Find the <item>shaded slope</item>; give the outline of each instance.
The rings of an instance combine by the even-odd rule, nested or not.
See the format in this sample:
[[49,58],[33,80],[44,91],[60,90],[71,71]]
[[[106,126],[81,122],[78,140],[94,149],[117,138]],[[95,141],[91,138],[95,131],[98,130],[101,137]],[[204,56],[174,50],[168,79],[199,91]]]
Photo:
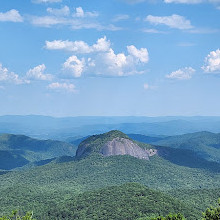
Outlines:
[[17,167],[21,167],[29,163],[29,161],[25,159],[25,158],[20,155],[20,154],[8,151],[4,151],[0,150],[0,169],[5,170],[9,170],[13,169]]
[[74,156],[75,154],[76,148],[74,145],[67,143],[58,141],[48,140],[39,140],[35,139],[22,135],[2,134],[4,135],[0,135],[0,150],[5,151],[7,151],[19,155],[27,160],[31,161],[31,162],[49,159],[65,155],[70,156]]

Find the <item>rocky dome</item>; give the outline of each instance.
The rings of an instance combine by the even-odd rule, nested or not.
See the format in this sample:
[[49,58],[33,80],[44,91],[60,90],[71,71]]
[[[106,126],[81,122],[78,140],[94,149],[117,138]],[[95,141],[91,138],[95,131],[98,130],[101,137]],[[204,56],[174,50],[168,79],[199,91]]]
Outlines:
[[100,153],[105,156],[124,155],[128,155],[141,159],[149,159],[149,156],[148,151],[140,147],[135,143],[128,139],[122,138],[115,138],[111,141],[108,141],[101,149]]
[[146,148],[140,146],[132,140],[126,135],[119,131],[111,131],[109,132],[104,134],[91,136],[80,144],[77,151],[76,156],[76,157],[81,158],[79,157],[84,157],[94,152],[97,153],[101,154],[106,157],[110,156],[123,155],[128,155],[141,159],[149,160],[149,157],[155,155],[157,152],[157,150],[152,148],[153,149],[149,148],[150,145],[145,144]]

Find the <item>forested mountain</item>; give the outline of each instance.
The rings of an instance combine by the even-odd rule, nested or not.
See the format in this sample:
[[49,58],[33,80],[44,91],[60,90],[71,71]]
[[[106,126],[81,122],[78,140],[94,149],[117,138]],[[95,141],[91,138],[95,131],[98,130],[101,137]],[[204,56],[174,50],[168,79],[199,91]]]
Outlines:
[[149,219],[156,217],[160,215],[167,215],[169,212],[174,213],[182,213],[189,219],[195,220],[199,214],[197,210],[186,204],[184,204],[178,200],[164,193],[149,189],[149,188],[143,185],[135,183],[128,183],[118,186],[114,186],[91,192],[86,192],[79,195],[74,198],[70,198],[60,205],[56,206],[48,211],[47,216],[48,219],[61,219],[65,218],[72,219],[88,220],[97,219],[107,220],[111,219],[118,220],[133,220],[137,219],[141,217],[146,217]]
[[39,140],[35,139],[22,135],[2,134],[0,137],[0,169],[9,170],[14,168],[23,166],[31,162],[35,162],[43,160],[51,159],[57,157],[65,155],[68,156],[74,156],[76,151],[76,147],[71,144],[59,141],[47,140]]
[[[96,216],[107,216],[111,219],[122,219],[124,218],[115,217],[109,209],[116,207],[122,207],[115,211],[116,216],[120,211],[124,217],[134,212],[136,218],[143,217],[151,217],[146,213],[167,215],[170,212],[183,212],[188,218],[193,220],[201,218],[201,210],[213,204],[213,198],[220,197],[219,191],[220,185],[220,174],[219,163],[215,163],[199,158],[196,153],[190,150],[158,146],[136,142],[120,131],[112,131],[104,134],[92,136],[82,141],[77,150],[83,153],[75,158],[73,157],[65,156],[40,162],[42,166],[33,167],[26,165],[27,169],[6,173],[2,172],[0,176],[0,214],[7,214],[9,210],[18,208],[25,211],[32,210],[37,213],[38,219],[42,219],[46,216],[50,219],[56,219],[55,217],[66,219],[72,219],[73,216],[79,219],[86,219],[89,215],[88,219],[96,219]],[[143,150],[154,150],[154,154],[146,158],[141,159],[131,154],[111,155],[105,155],[102,150],[103,146],[124,148],[124,140],[130,141],[128,147],[137,147]],[[143,185],[123,185],[131,182]],[[142,196],[136,196],[135,192],[143,192]],[[100,200],[106,202],[100,204]],[[111,142],[116,139],[118,142]],[[27,145],[29,150],[32,147]],[[123,204],[127,204],[123,209]],[[133,208],[128,204],[133,204]],[[8,149],[13,149],[13,145],[10,148]],[[200,201],[204,197],[204,201]],[[136,214],[135,210],[139,210]]]
[[193,133],[181,135],[162,138],[163,137],[157,138],[153,138],[142,135],[130,135],[130,137],[132,137],[136,140],[144,142],[151,143],[155,145],[165,146],[178,149],[186,149],[190,150],[194,152],[200,157],[206,160],[220,163],[220,135],[219,133],[217,134],[209,132],[195,132],[197,133]]

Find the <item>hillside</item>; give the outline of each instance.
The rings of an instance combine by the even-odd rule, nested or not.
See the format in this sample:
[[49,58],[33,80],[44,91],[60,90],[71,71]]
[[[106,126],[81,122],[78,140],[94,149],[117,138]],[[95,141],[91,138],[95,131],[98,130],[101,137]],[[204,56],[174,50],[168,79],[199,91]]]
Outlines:
[[0,169],[9,170],[18,167],[24,166],[30,162],[34,162],[53,158],[66,155],[67,156],[74,156],[76,151],[76,147],[71,144],[59,141],[47,140],[40,140],[34,139],[23,135],[3,134],[0,137]]
[[21,167],[26,165],[30,162],[18,153],[12,151],[6,151],[0,150],[0,169],[7,170],[9,170],[13,169],[17,167]]
[[197,153],[198,156],[205,159],[209,161],[212,161],[220,163],[220,134],[217,134],[209,132],[196,132],[198,133],[194,133],[182,135],[168,137],[158,141],[154,141],[150,143],[163,146],[168,146],[173,148],[184,149],[188,149],[193,151]]
[[[89,137],[82,141],[78,147],[76,155],[76,158],[82,158],[87,156],[93,153],[97,153],[105,156],[124,155],[128,155],[136,157],[140,159],[148,159],[156,154],[160,157],[173,163],[179,165],[194,168],[199,168],[208,170],[216,172],[220,172],[220,164],[214,162],[208,161],[198,156],[196,152],[191,149],[185,149],[162,146],[155,146],[148,144],[135,141],[130,138],[125,134],[120,131],[114,130],[103,134],[95,135]],[[141,135],[132,135],[135,137],[143,140],[145,136]],[[150,140],[147,136],[145,140]]]
[[[60,203],[66,199],[83,192],[100,189],[106,187],[120,185],[124,183],[135,182],[143,184],[155,190],[166,191],[177,189],[183,189],[187,190],[196,189],[213,189],[220,188],[220,173],[196,168],[191,168],[174,164],[156,155],[149,160],[141,160],[127,155],[121,156],[103,157],[101,154],[95,154],[77,161],[64,162],[60,161],[59,162],[53,161],[49,164],[24,171],[6,173],[0,176],[0,213],[5,213],[9,210],[17,208],[27,210],[32,210],[36,213],[46,213],[51,208],[51,204],[55,205]],[[198,199],[192,206],[197,210],[201,210]],[[208,202],[204,204],[208,207],[210,205]]]
[[[108,205],[112,197],[104,191],[96,192],[90,194],[85,192],[100,190],[107,187],[118,186],[132,182],[143,184],[153,190],[162,191],[166,192],[185,203],[181,208],[190,205],[197,217],[191,220],[200,219],[201,209],[205,206],[207,207],[211,205],[211,199],[218,195],[216,193],[220,187],[220,173],[219,164],[206,161],[205,166],[200,158],[196,161],[197,156],[189,150],[179,149],[149,145],[133,141],[120,131],[113,131],[103,134],[89,137],[80,144],[79,149],[86,144],[89,150],[81,157],[74,158],[66,156],[51,160],[45,160],[40,162],[42,166],[31,168],[26,165],[27,169],[20,171],[14,171],[0,175],[0,214],[6,213],[10,210],[17,208],[27,211],[32,210],[40,216],[46,216],[51,209],[51,217],[55,212],[58,216],[63,214],[62,209],[69,215],[75,215],[71,210],[68,205],[70,202],[70,207],[78,207],[78,202],[82,205],[83,209],[76,212],[81,216],[85,216],[85,212],[99,211],[102,213],[102,208],[95,208],[95,202],[90,202],[90,208],[86,208],[87,204],[87,199],[91,197],[95,199],[94,201],[105,200]],[[116,155],[106,156],[100,153],[103,145],[116,138],[123,138],[131,141],[142,149],[156,149],[157,153],[149,159],[140,159],[130,155]],[[201,192],[208,198],[201,203],[197,196]],[[187,194],[190,190],[198,193],[193,193],[195,200],[190,201],[190,193]],[[125,201],[123,197],[117,201],[118,206]],[[111,192],[119,189],[105,189]],[[184,197],[184,193],[188,195],[188,199]],[[149,201],[144,198],[143,203]],[[208,189],[210,193],[204,194]],[[86,193],[81,196],[77,196],[82,193]],[[100,192],[102,192],[103,197],[101,197]],[[180,196],[176,192],[182,193]],[[170,199],[171,202],[175,200]],[[108,206],[106,205],[106,211]]]
[[56,206],[47,212],[48,219],[61,219],[66,218],[70,219],[89,220],[97,219],[108,220],[134,220],[141,217],[156,217],[160,215],[165,215],[170,212],[175,213],[180,212],[184,214],[189,219],[195,219],[199,215],[196,210],[184,204],[168,195],[148,188],[140,184],[134,183],[129,183],[118,186],[114,186],[91,192],[86,192],[77,196],[73,198],[70,198],[61,203],[61,205]]

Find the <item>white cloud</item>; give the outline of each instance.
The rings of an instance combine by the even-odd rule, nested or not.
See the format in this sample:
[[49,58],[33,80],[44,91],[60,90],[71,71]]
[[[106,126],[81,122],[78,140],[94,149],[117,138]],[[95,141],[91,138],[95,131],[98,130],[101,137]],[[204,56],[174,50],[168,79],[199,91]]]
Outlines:
[[63,69],[66,73],[66,75],[70,77],[72,76],[78,78],[76,77],[81,77],[82,73],[84,70],[85,65],[85,61],[83,57],[81,60],[76,57],[78,56],[72,56],[70,57],[69,57],[63,65]]
[[205,59],[205,64],[202,68],[205,72],[210,73],[220,73],[220,49],[215,50],[217,51],[211,51],[207,56]]
[[92,62],[96,65],[92,68],[87,69],[87,72],[91,72],[95,74],[95,75],[104,76],[125,76],[138,74],[142,74],[144,72],[143,71],[139,69],[141,63],[147,63],[148,61],[148,53],[146,48],[142,48],[139,50],[134,46],[133,45],[127,47],[128,53],[128,55],[121,53],[116,54],[112,48],[110,48],[108,52],[100,53],[99,52]]
[[48,85],[48,89],[60,91],[64,91],[73,92],[77,91],[75,89],[75,85],[70,83],[63,83],[56,82],[52,83]]
[[81,18],[92,17],[97,17],[98,15],[98,13],[96,12],[83,12],[85,11],[81,8],[83,7],[78,7],[73,15],[73,17]]
[[29,83],[29,81],[21,78],[21,77],[18,76],[20,75],[13,73],[15,72],[10,72],[7,68],[3,67],[3,66],[0,62],[0,82],[12,83],[17,84],[22,84]]
[[53,41],[47,41],[46,40],[45,45],[46,43],[45,48],[49,50],[63,50],[70,51],[78,53],[90,53],[90,48],[88,44],[83,41],[74,41],[74,42],[66,40],[66,41],[59,40],[55,40]]
[[129,15],[125,14],[119,14],[121,15],[116,15],[113,19],[114,22],[116,22],[124,20],[127,20],[131,17]]
[[84,12],[84,11],[81,7],[77,8],[75,13],[71,15],[71,14],[70,10],[68,6],[64,6],[64,7],[60,9],[48,8],[47,10],[48,14],[44,16],[30,16],[29,19],[30,23],[36,26],[46,27],[50,28],[56,26],[65,26],[69,27],[74,30],[85,29],[95,29],[100,31],[105,30],[114,31],[121,30],[122,28],[115,26],[111,24],[106,25],[99,22],[97,18],[99,13],[95,12]]
[[85,53],[83,54],[89,53],[109,50],[110,46],[110,41],[107,40],[106,37],[104,37],[99,39],[98,39],[96,44],[89,46],[86,42],[82,41],[67,41],[69,40],[64,41],[60,40],[48,41],[45,42],[45,48],[49,50],[64,50],[73,52],[78,53]]
[[64,7],[59,9],[51,8],[47,8],[47,12],[53,15],[60,16],[68,16],[70,14],[70,10],[68,6],[64,6]]
[[43,64],[41,65],[39,65],[29,70],[26,75],[28,79],[37,80],[41,80],[48,81],[52,80],[52,75],[50,74],[44,74],[44,72],[46,68],[47,67]]
[[17,10],[13,9],[12,10],[5,12],[6,13],[0,12],[0,21],[3,22],[8,22],[6,21],[13,22],[23,22],[23,18],[19,13]]
[[195,70],[191,67],[187,67],[180,69],[171,73],[172,74],[166,75],[166,78],[173,79],[184,80],[188,80],[192,78],[192,76],[195,72]]
[[174,14],[170,16],[164,16],[164,17],[148,15],[145,20],[155,25],[162,24],[169,26],[170,28],[185,29],[191,29],[194,27],[191,24],[190,20],[188,20],[184,17],[179,15]]
[[102,51],[106,51],[109,50],[109,49],[111,45],[110,41],[108,40],[107,39],[105,35],[104,37],[97,40],[97,43],[92,46],[93,51],[98,52]]
[[96,21],[92,21],[88,19],[78,19],[80,18],[75,19],[64,16],[59,16],[52,15],[48,16],[32,16],[30,19],[30,21],[33,25],[38,26],[50,28],[51,27],[59,25],[65,26],[69,26],[70,28],[74,30],[87,29],[95,29],[100,31],[104,30],[115,31],[121,30],[122,28],[112,25],[113,24],[107,25],[103,25]]
[[63,65],[64,76],[69,78],[74,77],[81,77],[83,74],[88,75],[111,76],[124,76],[144,73],[141,69],[144,64],[148,63],[149,59],[148,49],[144,48],[137,49],[134,45],[127,46],[127,54],[123,53],[115,53],[111,46],[111,42],[105,37],[102,38],[98,39],[96,43],[90,46],[86,42],[82,41],[64,41],[58,40],[45,42],[45,48],[51,50],[63,50],[75,53],[67,59]]
[[138,59],[138,61],[142,62],[143,63],[147,63],[149,61],[149,57],[148,50],[146,48],[142,48],[139,50],[133,45],[129,46],[127,46],[128,53],[132,55],[133,56]]
[[62,2],[62,0],[33,0],[34,3],[57,3]]
[[31,22],[33,25],[45,27],[50,27],[55,25],[66,24],[69,22],[64,18],[63,17],[49,16],[43,16],[39,17],[35,16],[31,18]]

